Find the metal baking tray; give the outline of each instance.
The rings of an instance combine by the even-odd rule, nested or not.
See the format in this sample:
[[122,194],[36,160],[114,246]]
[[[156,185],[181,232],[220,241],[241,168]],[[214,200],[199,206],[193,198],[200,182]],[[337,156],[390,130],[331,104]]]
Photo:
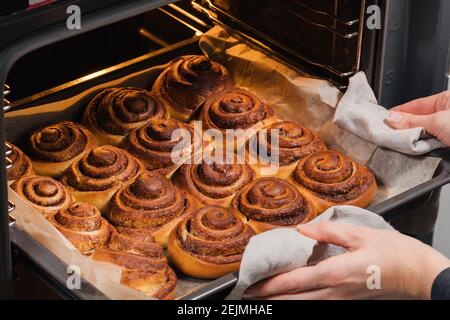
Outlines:
[[[40,93],[27,99],[14,103],[14,109],[20,109],[68,98],[91,87],[155,65],[163,64],[178,56],[188,54],[200,54],[201,52],[198,46],[198,37],[194,37],[162,49],[97,72],[95,77],[88,76]],[[11,238],[15,253],[21,261],[31,268],[35,269],[47,283],[51,283],[52,287],[57,289],[62,296],[74,299],[108,299],[103,294],[89,283],[84,281],[81,290],[68,290],[65,285],[67,265],[14,225],[11,230]],[[379,204],[373,206],[368,209],[381,215],[388,221],[407,214],[408,208],[425,202],[435,190],[450,182],[450,153],[448,148],[431,154],[443,159],[436,171],[434,178],[422,184]],[[221,298],[237,283],[237,274],[229,274],[216,280],[209,282],[200,289],[186,295],[181,299],[191,299],[196,300],[200,299]]]

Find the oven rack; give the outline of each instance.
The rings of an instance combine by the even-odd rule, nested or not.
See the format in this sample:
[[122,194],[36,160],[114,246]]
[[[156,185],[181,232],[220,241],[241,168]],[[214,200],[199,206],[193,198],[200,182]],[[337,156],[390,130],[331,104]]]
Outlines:
[[[12,155],[13,151],[12,147],[9,143],[5,142],[5,152],[6,168],[7,170],[13,166],[13,162],[11,158],[9,157]],[[12,107],[12,105],[8,99],[4,98],[3,108],[4,112],[10,111]],[[8,200],[8,214],[9,214],[14,211],[15,207],[14,203]],[[9,85],[5,84],[3,93],[4,97],[8,95],[11,91]],[[14,225],[14,220],[10,215],[10,226]]]
[[355,74],[361,68],[361,57],[363,46],[363,37],[366,0],[360,0],[360,10],[358,16],[353,18],[349,17],[345,18],[338,15],[314,8],[303,1],[295,1],[295,6],[303,10],[295,10],[295,8],[290,8],[288,4],[293,2],[286,2],[274,0],[274,3],[287,14],[294,16],[301,21],[308,25],[328,33],[333,44],[331,51],[331,55],[334,62],[342,58],[342,54],[336,45],[340,40],[349,41],[355,41],[356,50],[356,55],[351,67],[349,66],[345,69],[339,69],[331,62],[322,61],[317,56],[302,52],[285,44],[272,37],[268,37],[252,26],[219,7],[211,0],[192,0],[192,7],[204,15],[211,21],[227,29],[232,29],[233,33],[237,34],[242,38],[266,49],[269,54],[274,55],[281,53],[283,59],[291,62],[296,65],[295,61],[299,61],[301,68],[312,69],[314,74],[318,70],[323,73],[325,77],[339,88],[343,90],[347,87],[348,78]]
[[[359,25],[360,18],[352,20],[345,21],[340,18],[331,14],[318,10],[312,8],[305,4],[301,2],[296,2],[297,7],[301,7],[306,11],[294,11],[293,8],[289,8],[284,2],[277,0],[273,1],[278,4],[279,7],[290,13],[294,15],[300,19],[319,28],[325,29],[331,32],[337,36],[347,39],[358,37],[359,34],[358,31],[345,31],[340,29],[347,29]],[[307,16],[303,13],[308,11],[324,18],[330,23],[328,23],[315,21],[311,18]]]

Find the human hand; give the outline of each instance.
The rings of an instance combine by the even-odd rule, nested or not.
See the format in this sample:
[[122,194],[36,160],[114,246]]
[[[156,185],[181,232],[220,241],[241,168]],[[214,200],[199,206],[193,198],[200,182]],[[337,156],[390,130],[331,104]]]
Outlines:
[[419,127],[423,127],[426,131],[428,133],[434,136],[444,144],[450,147],[450,90],[425,98],[412,101],[394,108],[390,110],[388,121],[391,126],[395,129],[405,129]]
[[[306,236],[315,239],[319,242],[336,244],[347,249],[346,253],[327,259],[314,266],[308,266],[275,276],[256,284],[247,290],[244,295],[244,299],[294,299],[298,300],[343,299],[371,299],[376,298],[391,299],[400,298],[429,299],[433,281],[440,272],[450,266],[450,261],[445,257],[430,247],[412,238],[403,235],[398,232],[389,230],[376,230],[358,226],[346,225],[330,222],[322,222],[318,224],[309,224],[299,227],[299,231]],[[380,271],[380,289],[369,289],[367,283],[369,277],[368,266],[378,266]]]

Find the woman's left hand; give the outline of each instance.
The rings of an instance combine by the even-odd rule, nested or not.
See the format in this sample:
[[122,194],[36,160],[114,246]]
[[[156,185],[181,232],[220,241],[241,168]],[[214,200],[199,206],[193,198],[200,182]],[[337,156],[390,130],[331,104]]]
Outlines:
[[[322,222],[318,224],[302,225],[298,230],[306,236],[323,243],[331,243],[348,249],[346,253],[325,260],[314,266],[303,267],[265,280],[249,288],[244,295],[244,299],[297,299],[301,300],[312,299],[371,299],[375,298],[392,299],[398,298],[429,299],[433,281],[440,272],[450,266],[450,261],[435,250],[419,241],[390,230],[377,230],[356,226],[346,225],[330,222]],[[379,276],[379,286],[378,288],[376,276]]]

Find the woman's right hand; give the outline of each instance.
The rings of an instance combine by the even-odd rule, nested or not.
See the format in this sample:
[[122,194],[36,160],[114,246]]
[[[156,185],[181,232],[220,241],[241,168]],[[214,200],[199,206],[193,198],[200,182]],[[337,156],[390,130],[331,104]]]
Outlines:
[[390,110],[388,121],[391,126],[395,129],[405,129],[419,127],[424,128],[427,133],[434,136],[444,144],[450,147],[450,90],[425,98],[418,99],[396,107]]

